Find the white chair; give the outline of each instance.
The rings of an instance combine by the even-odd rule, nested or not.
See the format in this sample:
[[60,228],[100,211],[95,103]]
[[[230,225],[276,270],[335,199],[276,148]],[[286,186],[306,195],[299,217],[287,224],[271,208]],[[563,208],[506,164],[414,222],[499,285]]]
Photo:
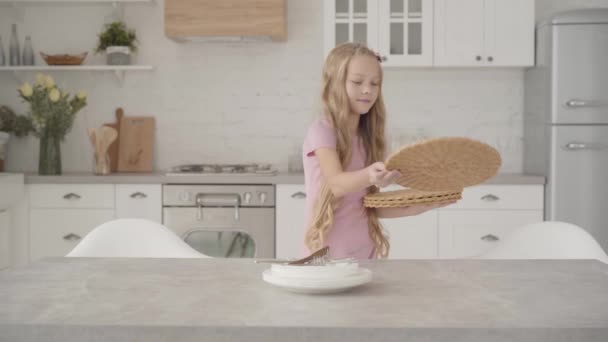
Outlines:
[[100,225],[91,231],[66,257],[127,257],[150,258],[203,258],[208,257],[196,251],[165,226],[149,220],[141,219],[117,219]]
[[479,257],[483,259],[596,259],[608,264],[608,257],[605,252],[599,244],[587,231],[580,227],[572,224],[561,222],[546,221],[527,225],[517,228],[508,235],[494,248]]

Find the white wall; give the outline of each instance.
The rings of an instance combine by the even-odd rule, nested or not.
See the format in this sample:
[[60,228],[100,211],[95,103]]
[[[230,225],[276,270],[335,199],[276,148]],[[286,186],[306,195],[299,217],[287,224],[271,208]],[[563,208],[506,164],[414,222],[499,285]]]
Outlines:
[[[128,74],[124,86],[120,87],[111,73],[53,73],[59,84],[72,91],[84,89],[89,92],[89,105],[79,113],[73,129],[62,146],[64,171],[92,171],[92,151],[85,133],[86,128],[113,121],[114,108],[122,105],[127,115],[151,115],[157,118],[155,169],[164,170],[175,164],[195,162],[269,162],[283,170],[287,168],[288,155],[295,145],[300,144],[308,124],[320,112],[318,96],[323,54],[322,0],[288,0],[288,41],[283,43],[177,43],[166,38],[163,31],[163,0],[150,5],[130,4],[124,8],[127,24],[137,30],[141,45],[136,59],[138,63],[155,65],[155,71]],[[461,135],[481,139],[499,148],[503,157],[503,172],[519,172],[522,168],[522,145],[523,71],[514,69],[447,69],[387,69],[385,73],[385,100],[387,104],[389,129],[400,134]],[[0,31],[7,54],[11,22],[17,20],[20,39],[31,33],[35,51],[52,53],[92,51],[103,22],[111,16],[112,5],[55,5],[27,6],[17,11],[0,6]],[[13,139],[9,144],[8,169],[14,171],[37,171],[38,139]],[[0,73],[0,102],[21,111],[26,110],[15,92],[21,80],[33,81],[34,73],[18,74],[19,82],[9,73]],[[538,11],[545,13],[574,4],[579,7],[592,1],[543,1],[537,4]],[[100,62],[103,55],[87,57],[87,63]]]

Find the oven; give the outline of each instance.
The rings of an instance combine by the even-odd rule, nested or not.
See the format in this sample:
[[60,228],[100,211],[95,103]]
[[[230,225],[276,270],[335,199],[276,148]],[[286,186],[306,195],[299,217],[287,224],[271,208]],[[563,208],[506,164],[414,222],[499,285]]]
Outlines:
[[198,251],[211,257],[234,258],[275,258],[275,190],[273,185],[198,185],[168,184],[163,186],[163,224],[179,235],[185,242]]

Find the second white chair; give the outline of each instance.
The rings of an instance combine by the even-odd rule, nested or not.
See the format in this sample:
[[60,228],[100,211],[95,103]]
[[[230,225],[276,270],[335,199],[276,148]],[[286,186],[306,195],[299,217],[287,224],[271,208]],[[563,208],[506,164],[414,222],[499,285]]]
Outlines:
[[608,256],[596,240],[587,231],[580,227],[572,224],[561,222],[546,221],[538,223],[526,225],[515,229],[502,241],[494,248],[479,257],[483,259],[596,259],[608,264]]
[[152,258],[203,258],[208,257],[196,251],[165,226],[149,220],[141,219],[117,219],[103,224],[97,227],[86,236],[67,256],[72,257],[129,257]]

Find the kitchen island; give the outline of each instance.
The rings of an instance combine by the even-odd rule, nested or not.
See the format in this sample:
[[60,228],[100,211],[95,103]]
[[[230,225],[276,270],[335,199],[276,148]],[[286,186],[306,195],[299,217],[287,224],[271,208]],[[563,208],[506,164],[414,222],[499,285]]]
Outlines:
[[450,341],[531,341],[605,341],[608,337],[608,265],[593,260],[431,260],[390,260],[362,262],[361,266],[373,271],[373,282],[344,293],[325,295],[294,294],[274,287],[262,281],[262,273],[269,265],[254,264],[252,260],[192,259],[52,258],[33,263],[29,267],[0,271],[0,341],[249,341],[316,341]]

